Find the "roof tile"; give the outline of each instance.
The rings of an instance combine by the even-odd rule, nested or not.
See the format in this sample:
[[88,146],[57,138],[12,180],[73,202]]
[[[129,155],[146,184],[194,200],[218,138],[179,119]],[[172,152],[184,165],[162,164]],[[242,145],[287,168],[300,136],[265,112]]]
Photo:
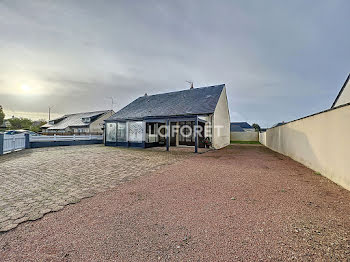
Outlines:
[[192,114],[209,114],[214,112],[218,101],[222,91],[225,86],[223,83],[222,85],[218,85],[191,89],[180,91],[160,94],[148,96],[146,95],[138,98],[120,110],[107,120],[140,119],[148,117],[155,117],[176,116]]

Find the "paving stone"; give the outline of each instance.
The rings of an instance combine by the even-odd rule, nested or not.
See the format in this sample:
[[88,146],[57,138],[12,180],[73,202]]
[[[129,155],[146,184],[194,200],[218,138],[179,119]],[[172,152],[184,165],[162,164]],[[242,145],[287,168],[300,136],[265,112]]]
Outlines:
[[33,221],[38,219],[42,217],[43,217],[43,213],[31,213],[28,218],[28,220],[32,220]]
[[11,216],[10,217],[11,220],[15,220],[23,217],[25,215],[21,213],[11,213],[13,214],[10,213]]
[[25,216],[24,217],[17,219],[12,222],[15,224],[19,224],[23,222],[28,221],[29,217]]
[[64,207],[62,206],[56,205],[52,205],[48,207],[53,211],[57,211],[62,209]]
[[45,214],[51,212],[52,210],[48,208],[44,208],[40,210],[39,213]]
[[146,174],[163,166],[188,157],[193,152],[167,152],[156,150],[133,149],[106,147],[102,145],[89,145],[87,146],[63,147],[29,149],[11,154],[0,156],[0,230],[11,229],[21,222],[38,219],[48,212],[61,210],[64,205],[77,203],[82,199],[107,190],[127,181]]
[[4,226],[3,225],[0,229],[0,232],[5,232],[10,230],[16,227],[18,224],[13,223],[9,223],[11,224],[8,224]]

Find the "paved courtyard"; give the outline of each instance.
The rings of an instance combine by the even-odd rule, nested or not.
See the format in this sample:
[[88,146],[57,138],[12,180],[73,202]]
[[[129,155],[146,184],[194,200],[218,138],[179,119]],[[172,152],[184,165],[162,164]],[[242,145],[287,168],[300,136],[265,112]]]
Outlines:
[[30,149],[6,155],[0,157],[0,231],[7,231],[28,220],[35,220],[52,211],[57,211],[69,204],[78,202],[82,199],[116,186],[116,185],[155,170],[160,167],[192,155],[188,150],[165,152],[158,150],[144,150],[106,147],[102,145],[91,145],[87,146],[61,147]]

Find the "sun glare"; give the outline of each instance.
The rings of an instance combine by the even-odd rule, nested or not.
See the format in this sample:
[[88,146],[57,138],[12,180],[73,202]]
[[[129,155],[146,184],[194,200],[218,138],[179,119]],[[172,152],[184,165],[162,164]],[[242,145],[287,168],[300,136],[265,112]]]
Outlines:
[[21,87],[21,90],[24,92],[26,92],[30,91],[30,87],[27,85],[23,84]]

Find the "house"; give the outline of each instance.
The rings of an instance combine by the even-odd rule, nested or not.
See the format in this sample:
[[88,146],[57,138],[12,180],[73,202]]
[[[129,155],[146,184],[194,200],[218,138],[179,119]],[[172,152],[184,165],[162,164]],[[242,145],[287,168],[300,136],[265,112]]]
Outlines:
[[245,132],[245,130],[241,127],[238,125],[233,125],[231,122],[230,127],[230,132]]
[[41,127],[43,133],[54,134],[103,134],[103,129],[104,121],[112,115],[114,114],[114,110],[106,110],[102,111],[88,112],[82,113],[68,114],[58,118],[51,120],[46,124]]
[[284,120],[283,122],[279,122],[273,125],[271,128],[273,128],[281,126],[285,124]]
[[2,125],[1,123],[0,129],[9,129],[11,127],[11,123],[10,123],[9,119],[4,119]]
[[255,132],[255,130],[251,125],[246,122],[231,122],[230,124],[230,128],[231,132]]
[[350,80],[349,82],[350,76],[350,72],[346,80],[336,98],[334,102],[331,107],[332,108],[349,103],[350,103]]
[[105,146],[120,146],[143,147],[166,146],[167,150],[172,146],[194,146],[196,152],[198,147],[204,147],[210,144],[213,148],[218,149],[229,145],[230,141],[230,122],[229,111],[226,93],[226,86],[224,84],[198,88],[191,88],[186,90],[154,95],[145,95],[135,100],[106,120],[106,135]]

